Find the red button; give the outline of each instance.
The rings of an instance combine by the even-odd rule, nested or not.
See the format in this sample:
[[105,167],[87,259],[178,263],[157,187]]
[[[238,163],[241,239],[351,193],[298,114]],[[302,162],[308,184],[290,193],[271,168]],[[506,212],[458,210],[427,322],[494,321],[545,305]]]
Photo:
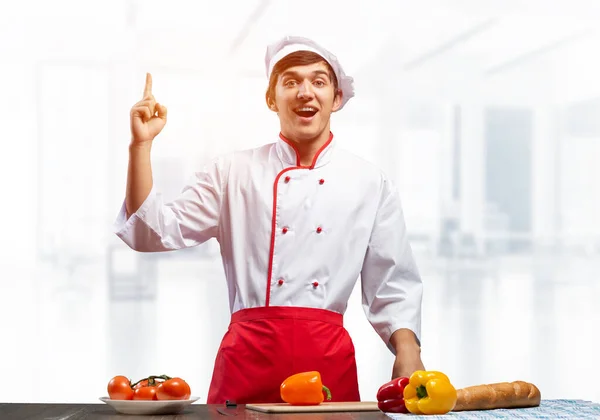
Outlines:
[[325,180],[324,182],[324,179],[320,179],[319,182],[319,184],[322,184],[320,185],[324,184]]
[[282,233],[285,234],[287,233],[288,229],[289,228],[285,227],[282,229]]
[[314,288],[318,287],[319,283],[316,281],[312,283],[313,287],[316,287]]
[[290,180],[290,177],[288,176],[286,176],[284,180],[287,184]]
[[279,286],[283,285],[284,281],[283,279],[279,279],[278,281],[278,285],[281,285]]
[[320,227],[319,226],[316,230],[317,233],[321,233],[322,232],[322,228]]

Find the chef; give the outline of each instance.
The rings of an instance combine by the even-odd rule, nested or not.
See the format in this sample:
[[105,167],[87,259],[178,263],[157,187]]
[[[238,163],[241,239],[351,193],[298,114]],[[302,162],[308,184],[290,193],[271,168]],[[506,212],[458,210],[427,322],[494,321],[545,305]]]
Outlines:
[[130,109],[131,137],[125,202],[116,221],[116,234],[131,248],[144,253],[185,249],[215,238],[220,245],[232,317],[217,354],[207,402],[220,404],[230,399],[239,403],[281,402],[278,387],[287,376],[304,371],[319,371],[334,401],[360,401],[354,345],[343,323],[343,314],[356,281],[361,280],[363,309],[370,324],[395,356],[391,377],[406,376],[424,367],[420,355],[422,283],[409,245],[398,189],[379,168],[344,149],[344,138],[337,138],[330,129],[330,115],[342,109],[354,95],[353,79],[347,76],[335,56],[310,39],[288,36],[267,47],[265,64],[268,83],[266,105],[279,116],[280,129],[264,146],[221,155],[195,174],[176,199],[164,203],[152,180],[151,153],[152,142],[167,122],[167,109],[152,95],[152,79],[148,73],[143,98]]

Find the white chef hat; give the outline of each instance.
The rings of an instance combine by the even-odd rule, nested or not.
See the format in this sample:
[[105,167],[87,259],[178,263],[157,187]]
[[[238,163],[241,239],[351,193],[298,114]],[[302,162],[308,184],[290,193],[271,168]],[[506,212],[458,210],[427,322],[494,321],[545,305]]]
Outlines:
[[336,56],[310,39],[304,37],[290,36],[285,37],[267,47],[265,60],[267,79],[269,79],[276,63],[286,56],[297,51],[310,51],[318,54],[331,66],[336,76],[338,83],[338,87],[342,92],[342,103],[339,110],[346,104],[348,100],[354,96],[353,78],[345,74]]

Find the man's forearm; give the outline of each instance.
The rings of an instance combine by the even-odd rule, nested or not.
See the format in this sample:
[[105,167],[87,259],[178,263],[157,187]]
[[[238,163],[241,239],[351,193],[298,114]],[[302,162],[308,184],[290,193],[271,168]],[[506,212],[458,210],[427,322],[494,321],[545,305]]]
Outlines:
[[151,151],[151,143],[144,145],[130,145],[129,150],[129,158],[126,193],[126,208],[128,217],[139,209],[148,196],[152,188],[153,184],[150,153]]
[[420,347],[417,339],[413,331],[408,329],[402,328],[395,331],[392,335],[390,339],[390,343],[393,348],[398,352],[401,350],[413,350],[420,353]]
[[399,329],[393,333],[390,339],[390,343],[396,351],[396,359],[392,371],[392,378],[403,377],[410,377],[416,370],[426,370],[421,359],[421,349],[418,341],[414,333],[408,329]]

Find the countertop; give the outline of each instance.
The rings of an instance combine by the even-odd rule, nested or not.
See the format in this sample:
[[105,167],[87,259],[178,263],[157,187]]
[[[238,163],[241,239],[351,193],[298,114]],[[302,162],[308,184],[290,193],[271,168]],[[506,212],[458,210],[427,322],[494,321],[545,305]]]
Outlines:
[[118,414],[112,407],[105,404],[59,404],[37,403],[0,403],[0,420],[77,420],[82,419],[93,420],[108,419],[113,420],[134,419],[138,420],[199,419],[215,419],[224,420],[229,418],[261,420],[265,419],[274,420],[296,420],[300,419],[313,420],[390,420],[387,416],[380,412],[357,412],[294,414],[269,414],[245,409],[244,405],[239,405],[235,410],[236,416],[228,416],[220,414],[217,409],[225,409],[223,405],[192,404],[181,413],[176,415],[149,415],[143,416]]

